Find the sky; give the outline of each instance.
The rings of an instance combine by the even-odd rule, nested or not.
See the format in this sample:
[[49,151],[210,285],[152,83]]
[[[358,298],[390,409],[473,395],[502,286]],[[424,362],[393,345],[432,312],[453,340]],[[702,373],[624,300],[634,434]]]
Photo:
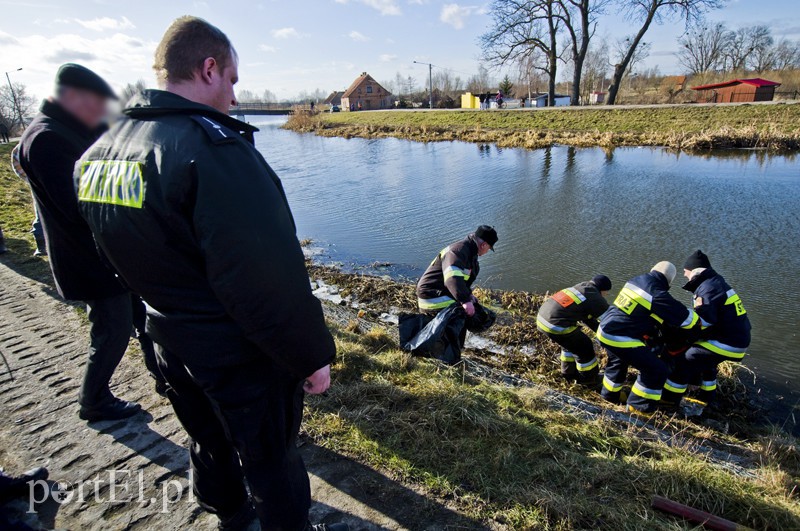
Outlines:
[[[266,88],[284,99],[302,92],[343,90],[364,70],[380,81],[393,79],[396,72],[416,78],[421,85],[427,77],[427,66],[413,64],[413,60],[432,63],[466,79],[477,70],[480,56],[478,40],[490,22],[487,0],[254,0],[192,0],[0,0],[0,72],[8,71],[13,81],[23,83],[40,99],[51,93],[54,73],[63,62],[77,62],[95,70],[117,89],[142,78],[152,87],[155,83],[151,67],[153,52],[165,28],[176,17],[187,14],[203,17],[227,32],[240,56],[240,88],[260,93]],[[735,27],[760,23],[769,25],[776,36],[800,41],[800,6],[797,0],[731,0],[726,8],[712,13],[708,18]],[[652,43],[651,55],[640,68],[658,66],[662,74],[680,74],[674,55],[677,40],[685,29],[679,20],[652,27],[645,40]],[[630,32],[631,24],[615,13],[602,17],[597,34],[613,40]]]

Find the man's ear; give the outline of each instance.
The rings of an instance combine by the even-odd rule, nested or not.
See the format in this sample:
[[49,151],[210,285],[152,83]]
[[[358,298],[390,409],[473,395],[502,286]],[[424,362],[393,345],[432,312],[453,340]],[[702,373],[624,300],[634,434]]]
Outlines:
[[213,84],[214,77],[218,75],[218,64],[214,57],[209,57],[204,60],[201,70],[200,75],[201,80],[208,84]]

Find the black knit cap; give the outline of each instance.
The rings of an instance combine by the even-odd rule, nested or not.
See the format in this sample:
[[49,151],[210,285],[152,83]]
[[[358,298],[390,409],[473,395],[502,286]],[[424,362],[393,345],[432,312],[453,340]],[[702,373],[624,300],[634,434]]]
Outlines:
[[482,240],[490,245],[490,247],[494,252],[494,246],[498,240],[498,236],[496,231],[493,227],[486,225],[482,225],[475,231],[475,235]]
[[710,268],[711,266],[709,259],[701,250],[697,250],[688,257],[684,265],[684,269],[691,271],[698,268]]
[[600,275],[594,276],[591,282],[596,286],[599,291],[610,291],[612,287],[611,279],[605,275]]
[[114,99],[118,99],[112,88],[98,75],[87,68],[77,64],[71,63],[66,63],[60,67],[56,75],[55,81],[57,86],[65,86],[87,90],[108,98]]

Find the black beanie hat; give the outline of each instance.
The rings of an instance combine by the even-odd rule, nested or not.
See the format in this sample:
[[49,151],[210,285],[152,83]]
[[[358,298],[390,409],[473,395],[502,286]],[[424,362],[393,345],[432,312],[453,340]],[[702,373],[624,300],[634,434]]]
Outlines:
[[599,291],[610,291],[612,287],[611,281],[608,276],[602,275],[596,275],[591,282],[596,286]]
[[688,257],[684,265],[684,269],[691,271],[698,268],[710,268],[711,266],[710,262],[707,256],[701,250],[697,250]]
[[498,240],[498,236],[496,231],[493,227],[486,225],[481,225],[475,232],[476,236],[488,244],[493,251],[494,247]]

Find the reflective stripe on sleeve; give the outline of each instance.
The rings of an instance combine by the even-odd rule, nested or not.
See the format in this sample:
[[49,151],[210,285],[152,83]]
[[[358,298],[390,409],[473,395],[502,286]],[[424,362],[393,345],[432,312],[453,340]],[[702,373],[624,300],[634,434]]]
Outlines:
[[586,301],[586,297],[581,293],[573,288],[567,288],[561,291],[571,298],[575,303],[579,304]]
[[623,336],[618,336],[604,333],[601,326],[599,327],[596,334],[599,341],[606,345],[622,348],[631,348],[644,347],[645,343],[642,341],[634,338]]
[[632,388],[632,392],[638,396],[643,398],[657,401],[661,399],[662,390],[658,390],[650,389],[645,387],[637,380],[634,384]]
[[455,266],[448,266],[444,271],[444,280],[447,280],[452,277],[457,276],[464,278],[464,280],[469,280],[470,276],[470,272],[462,269]]
[[696,312],[692,309],[688,309],[689,314],[680,327],[684,329],[690,329],[697,324],[699,318]]
[[717,388],[717,380],[714,380],[710,381],[702,381],[700,387],[701,390],[706,391],[715,391]]
[[418,304],[419,308],[425,310],[434,310],[446,308],[450,306],[456,302],[453,298],[447,296],[443,296],[432,299],[424,299],[418,298]]
[[543,331],[549,333],[558,335],[562,335],[570,333],[577,329],[577,325],[569,327],[561,327],[553,324],[549,322],[541,316],[537,315],[537,327]]
[[715,340],[697,342],[696,345],[700,346],[720,355],[737,360],[741,360],[745,356],[746,348],[740,348],[727,345]]

